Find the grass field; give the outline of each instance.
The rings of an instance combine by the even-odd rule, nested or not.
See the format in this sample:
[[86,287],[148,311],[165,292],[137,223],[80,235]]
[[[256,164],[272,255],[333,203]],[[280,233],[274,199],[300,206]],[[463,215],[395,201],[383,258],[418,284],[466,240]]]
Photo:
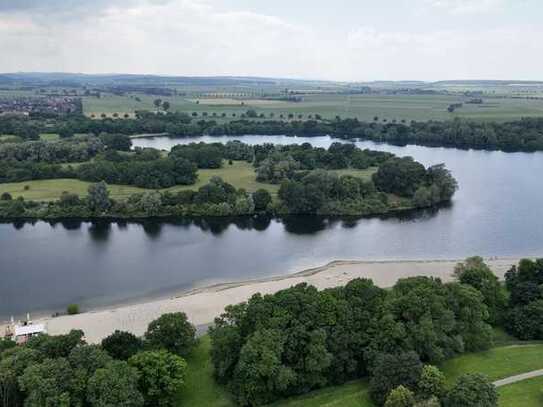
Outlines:
[[[0,184],[0,194],[8,192],[15,198],[22,196],[25,200],[46,201],[57,200],[64,191],[76,193],[82,197],[87,195],[88,186],[92,183],[71,179],[55,179],[53,180],[40,180]],[[162,190],[166,191],[195,190],[208,183],[213,176],[219,176],[225,181],[233,185],[237,188],[243,188],[252,193],[261,188],[268,190],[275,197],[280,186],[257,182],[254,167],[249,163],[235,160],[232,165],[225,163],[222,169],[203,169],[198,171],[198,180],[194,185],[178,186]],[[107,185],[112,199],[126,199],[129,195],[146,191],[146,189],[123,185]],[[333,171],[341,175],[348,174],[368,180],[375,171],[375,167],[365,170],[345,170]],[[82,163],[70,164],[76,166]]]
[[[460,374],[480,372],[487,375],[494,380],[525,372],[543,368],[543,343],[539,344],[501,346],[486,352],[463,355],[446,362],[441,368],[446,375],[449,386]],[[186,387],[179,396],[180,405],[231,407],[235,406],[224,388],[215,383],[212,376],[212,365],[209,357],[210,347],[210,340],[208,336],[204,336],[188,361],[190,366],[190,376],[187,381]],[[274,403],[268,407],[375,407],[368,397],[368,380],[358,380],[338,386],[318,390],[305,395]],[[533,407],[543,405],[543,378],[535,378],[500,388],[500,407]]]
[[541,407],[543,404],[543,377],[538,377],[499,388],[499,407]]
[[201,338],[197,347],[187,361],[189,365],[189,374],[187,378],[186,385],[179,396],[179,405],[186,406],[235,407],[235,403],[230,399],[229,395],[225,389],[217,384],[213,378],[213,369],[209,353],[211,348],[210,337],[206,335]]
[[527,345],[514,345],[495,348],[485,352],[473,353],[466,354],[450,360],[444,363],[441,367],[446,376],[449,383],[453,383],[459,376],[467,372],[484,372],[492,381],[543,368],[543,344],[529,344]]
[[[272,112],[276,118],[281,114],[303,114],[305,119],[308,115],[320,114],[322,117],[331,119],[338,115],[342,117],[354,117],[371,122],[376,115],[381,120],[445,120],[457,117],[478,120],[507,120],[518,119],[524,116],[543,116],[543,100],[485,97],[482,105],[466,104],[452,114],[447,112],[449,104],[465,102],[468,98],[454,95],[352,95],[330,94],[305,94],[303,102],[291,102],[251,99],[241,101],[236,99],[208,98],[196,99],[179,96],[160,98],[171,103],[171,111],[207,113],[210,117],[214,112],[219,116],[225,112],[230,119],[234,113],[238,116],[252,108],[258,113],[264,113],[268,119]],[[88,97],[83,98],[84,113],[88,115],[94,114],[98,117],[103,113],[110,115],[117,112],[121,115],[127,113],[131,114],[136,110],[154,110],[153,101],[156,97],[138,94],[139,102],[135,100],[135,95],[119,96],[104,94],[102,98]]]

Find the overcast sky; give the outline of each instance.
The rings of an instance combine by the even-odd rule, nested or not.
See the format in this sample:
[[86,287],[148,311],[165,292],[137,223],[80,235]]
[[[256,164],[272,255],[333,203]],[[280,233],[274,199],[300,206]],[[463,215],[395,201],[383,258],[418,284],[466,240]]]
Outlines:
[[543,80],[543,4],[541,0],[93,0],[0,0],[0,72],[35,71],[102,73],[133,73],[191,75],[242,75],[355,81],[377,80],[507,79]]

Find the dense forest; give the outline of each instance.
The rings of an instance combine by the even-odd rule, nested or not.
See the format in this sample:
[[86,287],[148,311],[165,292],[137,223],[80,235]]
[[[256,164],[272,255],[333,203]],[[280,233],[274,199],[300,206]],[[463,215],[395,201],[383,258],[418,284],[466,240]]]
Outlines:
[[185,358],[196,344],[195,329],[187,320],[186,315],[182,313],[165,314],[150,324],[142,339],[128,332],[117,331],[103,340],[100,345],[87,345],[82,331],[74,330],[67,334],[55,336],[43,335],[33,337],[26,344],[17,346],[10,340],[0,339],[0,406],[5,407],[36,407],[49,406],[61,407],[78,406],[103,407],[107,406],[144,407],[158,406],[175,407],[178,393],[184,384],[189,370]]
[[[92,183],[85,198],[67,191],[60,196],[58,201],[44,203],[15,199],[8,193],[0,195],[0,216],[7,218],[117,217],[178,216],[224,216],[251,215],[257,213],[280,214],[370,215],[410,209],[433,207],[451,199],[457,188],[457,182],[442,164],[427,168],[409,157],[399,158],[389,153],[360,149],[351,144],[334,143],[327,149],[313,147],[309,144],[283,146],[265,145],[251,146],[235,141],[224,144],[195,143],[175,146],[167,155],[157,150],[137,148],[129,152],[130,143],[125,143],[126,136],[119,135],[116,142],[103,137],[84,136],[78,141],[93,159],[80,163],[69,163],[72,149],[77,148],[76,138],[67,141],[49,142],[29,141],[16,144],[17,148],[8,148],[0,165],[0,183],[62,178],[73,178]],[[256,180],[262,184],[262,188],[251,193],[241,188],[237,189],[217,176],[196,190],[168,191],[163,189],[179,185],[194,185],[200,169],[217,169],[231,164],[234,160],[243,160],[253,165]],[[110,199],[106,183],[138,186],[149,190],[120,201]],[[366,178],[336,173],[336,170],[370,170]],[[278,184],[277,200],[265,188],[266,184]],[[40,154],[31,154],[38,142]],[[94,146],[91,155],[88,151],[90,145]],[[68,147],[57,149],[56,144]]]
[[380,121],[377,116],[373,122],[362,122],[357,119],[343,119],[338,117],[334,120],[270,120],[259,118],[249,119],[249,115],[242,119],[228,120],[203,114],[202,117],[195,117],[182,113],[157,114],[149,112],[138,112],[135,118],[113,119],[91,119],[81,115],[76,115],[59,118],[40,115],[33,115],[27,118],[0,117],[0,134],[12,135],[25,140],[37,140],[40,133],[56,133],[65,139],[77,134],[99,134],[103,133],[131,135],[149,133],[164,133],[174,137],[181,137],[205,135],[279,135],[316,136],[329,135],[333,137],[348,139],[356,138],[398,144],[412,144],[510,151],[543,151],[543,118],[528,118],[504,123],[470,121],[458,119],[440,122],[433,121],[421,122],[412,121],[408,123]]
[[508,272],[506,286],[502,285],[480,257],[473,257],[458,265],[455,271],[455,282],[443,283],[438,279],[423,277],[400,279],[390,291],[377,287],[369,280],[353,280],[345,286],[320,291],[304,283],[269,296],[256,294],[247,302],[227,307],[211,329],[212,355],[217,380],[227,386],[241,406],[263,405],[282,398],[305,393],[314,389],[344,382],[369,375],[370,394],[376,405],[395,406],[427,406],[464,407],[497,406],[496,390],[483,375],[471,374],[461,376],[453,387],[445,386],[445,377],[435,365],[461,353],[489,349],[493,343],[492,326],[504,326],[512,333],[526,339],[543,339],[541,315],[542,291],[533,289],[540,286],[543,273],[543,260],[533,261],[525,260]]

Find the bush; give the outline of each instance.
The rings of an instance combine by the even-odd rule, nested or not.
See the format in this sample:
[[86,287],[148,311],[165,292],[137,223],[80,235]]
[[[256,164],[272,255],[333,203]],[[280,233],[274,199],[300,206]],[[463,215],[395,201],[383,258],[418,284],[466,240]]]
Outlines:
[[415,403],[415,397],[413,392],[407,388],[401,385],[396,388],[392,390],[386,400],[384,407],[413,407]]
[[189,355],[196,343],[195,333],[196,333],[195,327],[189,322],[185,313],[173,313],[165,314],[150,323],[145,334],[145,341],[150,348],[159,350],[163,349],[177,355],[184,356]]
[[67,313],[70,315],[74,315],[79,314],[80,310],[78,304],[69,304],[67,308]]
[[11,201],[12,199],[12,195],[10,193],[6,192],[5,192],[0,195],[0,200],[3,201]]

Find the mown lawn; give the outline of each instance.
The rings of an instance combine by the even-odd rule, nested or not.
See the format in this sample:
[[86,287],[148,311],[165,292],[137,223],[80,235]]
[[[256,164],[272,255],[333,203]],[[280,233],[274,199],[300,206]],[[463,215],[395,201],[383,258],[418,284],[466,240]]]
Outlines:
[[543,377],[537,377],[539,378],[528,379],[524,381],[505,386],[499,388],[499,407],[538,407],[543,406]]
[[[53,180],[40,180],[0,184],[0,194],[8,191],[14,198],[21,196],[27,200],[46,201],[57,200],[64,191],[76,193],[82,197],[86,196],[88,187],[91,183],[72,179],[55,179]],[[255,172],[252,164],[241,161],[234,161],[232,165],[225,163],[222,169],[203,169],[198,171],[198,181],[193,185],[172,187],[164,190],[175,191],[192,189],[196,190],[207,183],[214,176],[219,176],[225,181],[233,185],[237,188],[245,188],[249,193],[261,188],[268,190],[275,197],[280,186],[257,182]],[[145,189],[123,185],[109,185],[110,196],[115,199],[126,199],[130,194],[147,191]],[[358,176],[367,180],[375,170],[374,168],[366,170],[342,170],[337,173]],[[79,166],[80,162],[72,165]],[[25,191],[25,186],[29,187]]]
[[235,405],[224,388],[218,385],[213,378],[213,369],[209,353],[211,348],[210,337],[206,335],[200,338],[200,342],[187,361],[189,365],[189,372],[184,389],[180,393],[178,398],[180,406],[193,406],[234,407]]

